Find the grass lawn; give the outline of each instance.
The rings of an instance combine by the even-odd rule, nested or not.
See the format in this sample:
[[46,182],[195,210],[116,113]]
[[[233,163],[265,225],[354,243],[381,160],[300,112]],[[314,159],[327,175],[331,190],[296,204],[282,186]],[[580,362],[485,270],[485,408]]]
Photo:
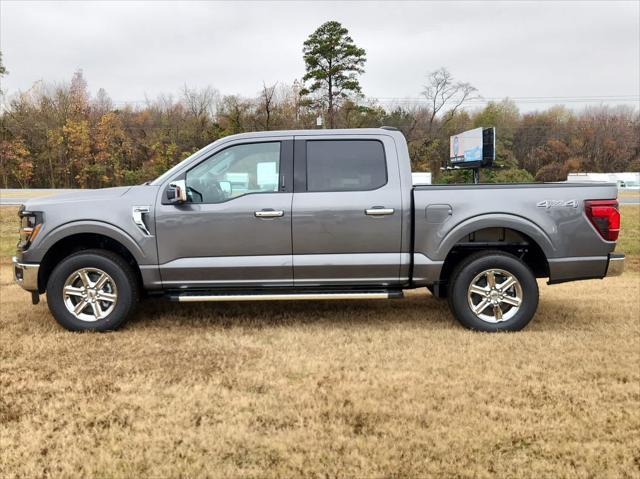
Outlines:
[[621,231],[616,250],[622,251],[631,256],[640,256],[640,205],[620,205],[621,217]]
[[[134,320],[116,334],[76,334],[63,331],[50,315],[44,301],[32,307],[29,295],[13,284],[8,258],[15,245],[15,208],[0,208],[1,249],[4,260],[0,266],[0,477],[239,477],[325,476],[392,477],[423,476],[538,477],[640,477],[640,277],[637,256],[632,257],[633,270],[620,277],[549,286],[540,281],[541,295],[538,315],[524,332],[492,335],[465,331],[452,319],[445,304],[420,289],[399,301],[273,302],[180,305],[161,301],[143,302]],[[639,256],[640,207],[622,206],[623,228],[620,250]]]
[[618,196],[627,197],[640,197],[640,190],[618,190]]

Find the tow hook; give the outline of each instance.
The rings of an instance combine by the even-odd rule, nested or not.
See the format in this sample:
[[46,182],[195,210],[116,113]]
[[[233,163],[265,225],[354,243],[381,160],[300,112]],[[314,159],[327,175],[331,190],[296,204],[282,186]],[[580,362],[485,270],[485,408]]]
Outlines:
[[31,294],[32,304],[35,305],[39,304],[40,298],[39,292],[37,291],[32,291]]

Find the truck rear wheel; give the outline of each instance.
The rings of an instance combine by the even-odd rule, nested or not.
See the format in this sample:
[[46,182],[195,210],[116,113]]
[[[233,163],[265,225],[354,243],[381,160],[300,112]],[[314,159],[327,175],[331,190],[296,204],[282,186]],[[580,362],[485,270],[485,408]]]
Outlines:
[[55,268],[48,279],[47,288],[47,301],[54,318],[66,329],[74,331],[92,330],[97,331],[115,330],[125,322],[133,312],[138,299],[138,286],[136,278],[130,266],[118,254],[105,250],[93,249],[75,253],[62,260]]
[[451,277],[448,296],[450,308],[458,321],[467,328],[489,332],[522,330],[531,320],[537,309],[539,293],[537,283],[534,275],[528,266],[515,256],[499,251],[488,251],[471,254],[456,267]]

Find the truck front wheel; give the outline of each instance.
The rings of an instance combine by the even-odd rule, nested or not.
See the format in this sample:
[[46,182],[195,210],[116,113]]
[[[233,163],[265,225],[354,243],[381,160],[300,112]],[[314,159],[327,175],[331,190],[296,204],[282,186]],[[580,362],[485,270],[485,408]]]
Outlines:
[[56,320],[68,330],[77,331],[87,330],[100,331],[114,330],[123,324],[132,313],[138,300],[138,284],[131,267],[119,256],[111,251],[94,249],[81,251],[65,258],[53,270],[47,282],[47,301],[51,312]]
[[489,251],[471,254],[456,267],[451,277],[448,297],[451,310],[460,323],[470,329],[490,332],[503,331],[517,331],[523,329],[532,319],[537,309],[539,292],[535,276],[527,265],[515,256],[499,251]]

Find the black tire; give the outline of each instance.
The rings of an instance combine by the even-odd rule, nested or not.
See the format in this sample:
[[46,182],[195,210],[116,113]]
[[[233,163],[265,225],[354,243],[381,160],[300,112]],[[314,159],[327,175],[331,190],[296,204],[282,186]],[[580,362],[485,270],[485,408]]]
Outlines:
[[[49,308],[57,322],[69,331],[107,331],[114,330],[124,324],[134,311],[139,299],[139,291],[138,282],[134,272],[129,264],[120,256],[110,251],[98,249],[90,249],[75,253],[65,258],[54,268],[47,282],[47,300]],[[94,268],[105,272],[115,284],[117,296],[111,311],[102,318],[94,321],[86,321],[78,318],[66,308],[63,290],[67,279],[75,272],[83,268]],[[87,308],[91,309],[91,305],[87,302]]]
[[[457,265],[452,274],[449,286],[448,300],[451,311],[459,322],[464,326],[470,329],[489,332],[506,331],[518,331],[524,328],[531,320],[535,314],[538,304],[539,292],[535,276],[527,265],[513,255],[500,251],[487,251],[472,254]],[[472,282],[482,273],[493,269],[504,271],[515,277],[519,283],[521,291],[521,298],[519,308],[512,311],[513,306],[501,302],[500,311],[496,311],[491,303],[485,307],[490,309],[488,316],[498,317],[506,307],[505,316],[513,315],[497,322],[490,322],[490,319],[484,320],[473,312],[469,303],[468,292]],[[476,301],[476,307],[482,300],[482,296],[472,295],[472,301]],[[516,296],[515,287],[506,288],[508,295]],[[484,308],[480,313],[488,311]]]

